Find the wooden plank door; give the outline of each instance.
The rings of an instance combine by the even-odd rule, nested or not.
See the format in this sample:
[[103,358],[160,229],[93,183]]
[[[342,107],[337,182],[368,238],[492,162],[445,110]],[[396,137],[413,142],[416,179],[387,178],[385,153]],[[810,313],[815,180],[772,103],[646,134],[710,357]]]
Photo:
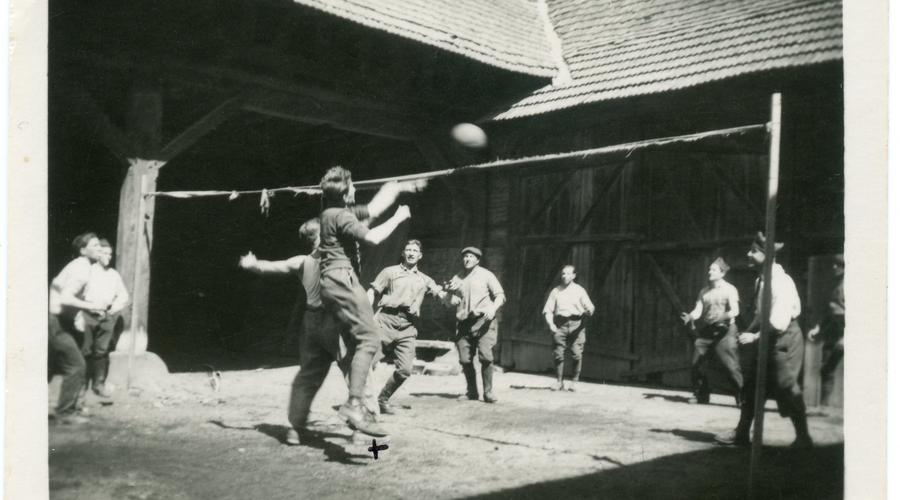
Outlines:
[[588,292],[597,307],[597,315],[589,320],[583,377],[595,379],[613,379],[635,359],[631,352],[632,282],[630,256],[624,249],[635,237],[624,230],[628,226],[626,204],[630,184],[629,160],[586,168],[573,165],[517,175],[516,208],[518,223],[511,223],[511,242],[508,252],[511,273],[510,308],[507,313],[511,318],[501,335],[503,362],[525,371],[543,371],[552,369],[552,338],[541,313],[550,289],[557,284],[562,265],[571,264],[576,267],[577,280]]

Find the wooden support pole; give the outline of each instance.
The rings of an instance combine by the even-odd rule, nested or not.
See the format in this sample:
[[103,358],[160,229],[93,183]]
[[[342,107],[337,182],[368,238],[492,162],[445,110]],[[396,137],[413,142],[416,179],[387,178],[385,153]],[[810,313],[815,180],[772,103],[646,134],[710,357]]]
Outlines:
[[116,249],[116,257],[117,267],[132,298],[130,307],[131,314],[126,314],[126,330],[135,331],[142,326],[146,329],[149,309],[149,292],[150,278],[149,247],[152,241],[155,198],[144,199],[143,193],[154,191],[162,162],[140,159],[134,159],[127,170],[120,193]]
[[766,396],[766,382],[769,338],[771,334],[772,271],[775,258],[776,221],[781,131],[781,94],[776,93],[772,95],[771,108],[768,190],[766,202],[765,249],[766,260],[764,264],[761,311],[758,312],[760,319],[760,336],[758,342],[758,351],[755,400],[755,408],[748,493],[748,498],[755,499],[758,495],[756,476],[761,450],[763,434]]
[[[138,238],[138,244],[135,249],[134,262],[134,269],[140,269],[142,261],[142,237],[144,230],[145,194],[147,191],[147,174],[141,174],[137,216],[136,223]],[[131,341],[129,347],[127,370],[127,379],[126,388],[130,390],[132,382],[132,376],[134,360],[140,322],[138,321],[139,307],[132,307],[131,311],[130,330]],[[141,273],[137,272],[134,276],[133,286],[135,291],[142,290],[141,281]]]

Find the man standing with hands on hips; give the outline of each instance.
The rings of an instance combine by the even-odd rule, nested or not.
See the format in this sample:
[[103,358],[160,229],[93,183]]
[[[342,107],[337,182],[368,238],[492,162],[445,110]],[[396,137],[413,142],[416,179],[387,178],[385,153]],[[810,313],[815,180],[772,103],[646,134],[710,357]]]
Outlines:
[[446,289],[451,293],[450,302],[457,307],[456,317],[457,321],[456,344],[467,387],[465,398],[472,400],[479,399],[473,358],[476,352],[481,366],[483,386],[483,395],[485,403],[495,403],[497,399],[492,392],[493,366],[493,348],[497,340],[497,326],[494,320],[498,310],[505,302],[505,295],[502,287],[494,274],[479,265],[482,257],[482,251],[475,247],[466,247],[461,251],[463,268],[462,272],[454,275]]
[[574,265],[565,265],[561,272],[561,284],[552,289],[543,310],[544,317],[553,335],[554,343],[553,353],[557,377],[557,384],[552,390],[564,390],[563,382],[565,362],[565,352],[567,347],[575,363],[572,381],[569,391],[575,392],[575,387],[579,379],[582,366],[582,359],[586,337],[584,322],[585,316],[592,316],[595,311],[595,307],[584,288],[574,282],[576,275]]

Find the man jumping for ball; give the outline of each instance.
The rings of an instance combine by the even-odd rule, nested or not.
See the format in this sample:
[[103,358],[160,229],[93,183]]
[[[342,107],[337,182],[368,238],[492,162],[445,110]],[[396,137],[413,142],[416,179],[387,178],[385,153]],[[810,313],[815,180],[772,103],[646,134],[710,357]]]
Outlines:
[[323,304],[349,331],[356,343],[350,370],[349,399],[341,406],[339,412],[352,428],[376,437],[386,436],[386,432],[376,423],[372,414],[363,404],[365,385],[375,354],[380,348],[380,334],[366,292],[359,282],[359,242],[376,245],[383,241],[404,221],[410,217],[409,206],[400,205],[393,216],[377,227],[369,229],[364,222],[377,217],[390,207],[401,192],[415,192],[424,189],[427,181],[390,182],[385,184],[367,205],[355,205],[355,191],[349,170],[336,166],[327,171],[320,183],[325,207],[321,215],[321,242],[320,249],[321,291]]

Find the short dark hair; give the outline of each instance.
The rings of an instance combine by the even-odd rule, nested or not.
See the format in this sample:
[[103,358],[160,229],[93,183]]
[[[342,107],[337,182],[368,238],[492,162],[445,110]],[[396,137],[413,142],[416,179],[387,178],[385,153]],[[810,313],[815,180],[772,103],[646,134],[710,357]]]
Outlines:
[[311,246],[314,244],[320,233],[320,222],[318,218],[314,218],[304,222],[299,228],[298,232],[300,237],[303,241]]
[[106,248],[112,248],[112,246],[109,241],[105,238],[100,238],[99,241],[100,246]]
[[80,251],[89,244],[90,240],[98,238],[96,233],[92,232],[85,232],[75,237],[72,242],[72,248],[75,255],[80,254]]
[[340,166],[335,166],[328,169],[320,182],[320,186],[326,206],[341,206],[345,203],[344,199],[352,182],[352,177],[350,171]]

